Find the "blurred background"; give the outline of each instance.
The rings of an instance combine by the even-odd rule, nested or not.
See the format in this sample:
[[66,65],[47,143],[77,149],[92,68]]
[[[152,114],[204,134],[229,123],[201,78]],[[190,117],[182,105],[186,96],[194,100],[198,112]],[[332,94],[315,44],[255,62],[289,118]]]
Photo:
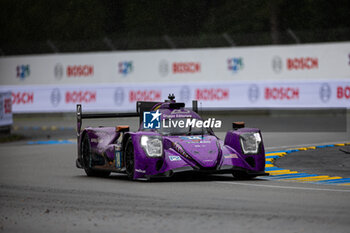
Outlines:
[[[76,104],[81,103],[85,111],[134,112],[136,101],[162,101],[171,93],[175,93],[176,99],[191,107],[191,99],[197,99],[206,117],[220,117],[225,120],[225,131],[234,119],[247,121],[247,125],[274,132],[345,132],[350,98],[350,0],[270,0],[250,1],[226,0],[178,1],[144,0],[0,0],[0,91],[8,94],[1,97],[2,117],[14,113],[14,130],[46,130],[69,129],[71,133],[75,126],[74,112]],[[12,111],[5,108],[12,102]]]
[[0,0],[0,55],[7,55],[76,52],[97,51],[196,48],[242,46],[261,45],[348,41],[350,37],[350,2],[346,0],[262,0],[258,1],[216,0],[189,1],[185,0],[170,1],[154,0],[65,0],[55,1],[39,0]]

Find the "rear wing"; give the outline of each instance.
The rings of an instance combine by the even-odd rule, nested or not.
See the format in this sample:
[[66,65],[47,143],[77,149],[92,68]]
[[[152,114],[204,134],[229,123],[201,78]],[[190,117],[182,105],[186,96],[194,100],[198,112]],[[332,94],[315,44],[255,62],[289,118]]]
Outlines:
[[81,104],[77,104],[76,108],[77,126],[77,134],[78,138],[80,135],[82,124],[82,120],[84,119],[88,119],[107,118],[113,118],[132,117],[140,117],[140,114],[136,112],[136,113],[129,112],[125,113],[82,113],[82,108]]
[[[151,111],[155,106],[159,104],[159,105],[163,103],[164,102],[155,102],[141,101],[137,101],[136,106],[136,112],[118,113],[82,113],[82,108],[81,104],[77,104],[76,108],[77,126],[77,134],[78,138],[80,135],[82,124],[82,120],[85,119],[109,118],[114,118],[133,117],[139,117],[139,122],[141,125],[142,121],[143,117],[142,117],[144,112],[147,111]],[[198,105],[197,100],[193,100],[192,103],[192,109],[193,111],[198,113]]]

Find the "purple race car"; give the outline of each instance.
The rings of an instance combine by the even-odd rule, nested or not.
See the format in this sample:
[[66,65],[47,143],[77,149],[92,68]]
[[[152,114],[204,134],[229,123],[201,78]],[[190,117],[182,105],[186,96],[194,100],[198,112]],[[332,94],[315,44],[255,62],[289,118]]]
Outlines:
[[[137,113],[101,113],[91,114],[82,113],[81,105],[77,105],[77,117],[78,157],[76,161],[76,167],[84,169],[88,176],[108,176],[111,172],[126,173],[131,180],[142,179],[148,180],[157,177],[169,177],[176,173],[185,172],[196,172],[220,174],[228,173],[239,179],[249,179],[257,176],[268,175],[265,171],[265,153],[260,130],[255,128],[244,128],[244,122],[233,122],[233,129],[227,132],[224,141],[220,140],[214,133],[210,127],[206,127],[198,113],[197,101],[193,101],[192,109],[186,109],[184,103],[176,103],[174,95],[169,95],[169,99],[164,102],[137,102]],[[81,131],[82,119],[89,118],[112,118],[115,117],[140,117],[140,129],[135,132],[129,132],[129,126],[86,128]]]

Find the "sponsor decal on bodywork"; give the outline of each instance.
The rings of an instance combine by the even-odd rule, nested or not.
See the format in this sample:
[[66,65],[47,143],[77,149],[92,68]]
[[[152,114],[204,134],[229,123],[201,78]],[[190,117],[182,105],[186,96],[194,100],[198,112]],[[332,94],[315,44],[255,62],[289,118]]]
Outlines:
[[188,159],[191,159],[187,153],[185,151],[181,145],[177,143],[173,143],[173,147],[175,150],[177,152],[183,156]]
[[121,168],[122,166],[122,159],[123,155],[122,157],[121,146],[119,145],[117,145],[114,147],[115,151],[115,164],[116,168]]
[[239,157],[235,154],[234,153],[230,154],[225,154],[224,157],[228,159],[233,158],[237,158]]
[[210,143],[210,141],[208,140],[204,140],[209,138],[206,137],[204,135],[203,137],[201,136],[181,136],[180,139],[184,140],[185,143]]
[[180,156],[169,156],[170,161],[181,161],[182,160]]

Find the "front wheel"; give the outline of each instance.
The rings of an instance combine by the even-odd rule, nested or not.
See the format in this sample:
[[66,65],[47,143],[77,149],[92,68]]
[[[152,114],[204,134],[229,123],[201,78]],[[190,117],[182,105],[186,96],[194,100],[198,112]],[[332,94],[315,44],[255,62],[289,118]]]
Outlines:
[[85,133],[83,138],[81,148],[82,160],[83,164],[82,164],[87,176],[100,177],[107,177],[111,174],[110,173],[109,171],[104,171],[94,170],[92,167],[92,162],[93,164],[92,158],[91,147],[89,137],[87,133]]

